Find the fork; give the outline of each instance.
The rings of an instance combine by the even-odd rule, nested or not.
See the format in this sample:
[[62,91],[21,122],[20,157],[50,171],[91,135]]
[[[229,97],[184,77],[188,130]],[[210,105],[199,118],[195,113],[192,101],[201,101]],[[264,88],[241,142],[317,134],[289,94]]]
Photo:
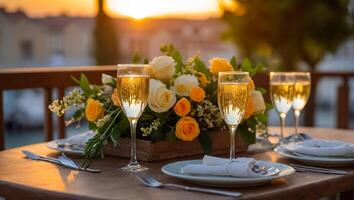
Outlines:
[[347,174],[347,172],[342,170],[337,170],[325,168],[315,167],[301,165],[295,164],[288,164],[291,166],[297,171],[302,172],[314,172],[321,173],[332,174],[343,175]]
[[145,186],[156,188],[174,188],[183,190],[201,192],[215,194],[234,197],[239,197],[243,194],[239,192],[223,191],[224,190],[211,189],[196,187],[191,187],[182,185],[174,184],[168,184],[170,183],[165,184],[160,182],[151,176],[146,174],[138,173],[136,175],[137,179],[141,181]]

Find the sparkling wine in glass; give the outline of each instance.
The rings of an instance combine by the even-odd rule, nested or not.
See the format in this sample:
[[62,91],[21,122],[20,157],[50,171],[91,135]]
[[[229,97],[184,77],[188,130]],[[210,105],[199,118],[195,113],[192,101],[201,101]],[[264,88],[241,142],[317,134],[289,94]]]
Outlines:
[[270,75],[270,94],[272,103],[277,111],[279,115],[281,123],[281,134],[280,145],[282,145],[284,141],[284,131],[286,115],[291,108],[293,103],[294,97],[294,86],[295,86],[294,82],[295,80],[294,73],[282,72],[271,72]]
[[225,123],[228,125],[230,132],[230,159],[235,159],[235,136],[237,128],[239,124],[243,118],[245,110],[249,96],[249,76],[248,72],[240,72],[234,71],[232,72],[220,72],[218,78],[218,86],[217,93],[218,105]]
[[311,76],[309,72],[294,72],[295,79],[294,94],[294,100],[292,105],[293,111],[294,109],[295,123],[295,134],[298,135],[299,133],[298,129],[300,113],[305,106],[308,100],[310,95],[311,83]]
[[131,158],[130,163],[126,166],[121,169],[129,172],[138,172],[143,171],[148,169],[143,167],[138,163],[136,155],[136,131],[137,123],[139,118],[143,112],[147,104],[149,93],[149,65],[131,64],[126,64],[122,65],[119,63],[117,73],[117,87],[121,108],[128,119],[130,124],[131,134]]

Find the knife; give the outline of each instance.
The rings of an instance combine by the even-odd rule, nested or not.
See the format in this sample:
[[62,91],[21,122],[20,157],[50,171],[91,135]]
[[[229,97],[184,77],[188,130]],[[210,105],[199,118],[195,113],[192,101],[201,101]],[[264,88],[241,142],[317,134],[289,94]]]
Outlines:
[[101,172],[101,170],[96,169],[84,168],[80,167],[72,160],[66,156],[65,155],[61,156],[57,159],[49,157],[42,156],[29,151],[23,150],[22,153],[28,158],[35,160],[40,160],[54,163],[62,165],[68,168],[84,171],[86,171],[96,173]]

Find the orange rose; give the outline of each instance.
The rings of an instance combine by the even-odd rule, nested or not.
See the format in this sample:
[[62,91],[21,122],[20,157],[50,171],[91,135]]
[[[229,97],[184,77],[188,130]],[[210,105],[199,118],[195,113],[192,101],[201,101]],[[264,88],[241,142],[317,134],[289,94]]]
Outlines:
[[179,100],[174,107],[174,110],[177,115],[181,117],[183,117],[187,115],[188,115],[188,114],[191,110],[191,104],[188,99],[184,98],[183,98]]
[[193,140],[199,135],[200,131],[199,126],[197,122],[194,118],[190,117],[183,117],[178,121],[176,125],[176,129],[175,133],[176,137],[184,141],[191,141]]
[[114,89],[114,91],[111,96],[111,99],[114,105],[118,107],[120,106],[119,100],[119,96],[118,91],[117,89]]
[[190,97],[192,101],[196,102],[200,102],[203,101],[206,95],[205,96],[205,92],[201,87],[197,86],[193,86],[195,87],[192,87],[190,93],[189,92],[189,97]]
[[249,94],[251,95],[254,90],[255,90],[255,86],[254,82],[250,76],[249,78]]
[[217,76],[219,72],[232,71],[233,69],[232,65],[229,63],[227,59],[221,58],[214,58],[210,60],[209,59],[210,65],[210,69],[209,69],[212,74]]
[[248,97],[248,100],[244,115],[243,119],[247,119],[251,117],[254,112],[254,107],[255,107],[252,97],[250,97],[252,96]]
[[201,87],[205,88],[209,82],[206,76],[204,75],[206,74],[201,73],[198,78],[199,82],[201,86]]
[[89,98],[87,102],[86,108],[85,111],[86,119],[90,122],[94,122],[98,119],[103,117],[104,115],[104,110],[100,102],[91,98]]

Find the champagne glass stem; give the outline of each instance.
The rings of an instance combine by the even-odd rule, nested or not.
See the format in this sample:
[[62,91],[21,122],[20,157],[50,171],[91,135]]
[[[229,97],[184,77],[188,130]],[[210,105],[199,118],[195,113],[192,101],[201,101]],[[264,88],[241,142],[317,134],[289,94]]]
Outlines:
[[282,145],[284,141],[284,132],[285,122],[286,114],[284,113],[280,113],[279,116],[280,116],[281,126],[281,132],[280,145]]
[[230,134],[230,160],[236,159],[235,158],[235,138],[237,126],[233,125],[231,125],[229,126]]
[[129,120],[131,132],[131,159],[129,165],[138,165],[138,163],[136,155],[136,133],[137,121],[139,120],[130,118]]
[[298,128],[299,124],[299,120],[300,112],[299,110],[294,110],[295,124],[295,134],[298,135],[299,133]]

